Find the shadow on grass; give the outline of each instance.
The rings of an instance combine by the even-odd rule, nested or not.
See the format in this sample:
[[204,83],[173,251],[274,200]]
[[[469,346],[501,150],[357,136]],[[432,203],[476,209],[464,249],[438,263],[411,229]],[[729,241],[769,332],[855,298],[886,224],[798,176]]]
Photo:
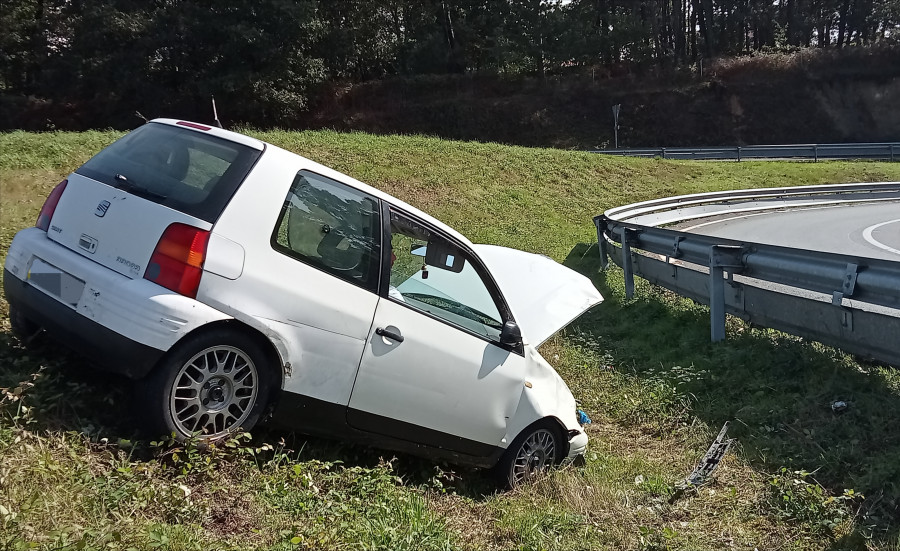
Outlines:
[[[63,347],[40,335],[26,348],[9,333],[0,333],[0,388],[6,388],[19,398],[14,400],[6,396],[4,413],[18,417],[11,420],[15,424],[31,431],[73,431],[82,433],[93,442],[103,439],[130,439],[136,436],[136,423],[127,407],[128,397],[126,379],[93,369],[90,364]],[[11,419],[4,417],[4,424]]]
[[[118,444],[128,449],[129,456],[138,461],[152,461],[161,451],[150,446],[151,440],[165,440],[164,435],[151,435],[141,430],[140,412],[131,407],[135,384],[126,378],[97,370],[89,362],[42,334],[26,348],[9,333],[0,332],[0,389],[6,389],[17,398],[0,400],[0,424],[10,424],[38,433],[47,431],[80,433],[92,443]],[[311,437],[265,425],[253,430],[253,439],[247,446],[259,446],[266,442],[298,462],[314,460],[341,464],[348,467],[374,468],[389,463],[391,472],[409,486],[437,486],[465,497],[480,500],[498,491],[488,472],[431,461],[405,454],[337,441]],[[263,463],[268,459],[264,453],[256,458]]]
[[[834,495],[841,496],[846,488],[866,495],[856,533],[835,542],[835,549],[864,546],[864,535],[895,546],[900,530],[900,432],[895,428],[900,415],[900,374],[890,367],[859,363],[851,357],[823,345],[767,329],[751,327],[737,319],[729,318],[727,340],[711,344],[708,309],[637,279],[636,298],[625,299],[620,269],[601,271],[597,245],[578,244],[563,263],[590,277],[607,301],[577,321],[573,329],[590,334],[604,349],[597,352],[610,355],[618,370],[646,379],[665,380],[691,401],[691,413],[714,428],[730,422],[730,434],[740,442],[739,451],[759,471],[775,474],[785,467],[791,472],[802,469]],[[843,414],[834,412],[831,405],[837,400],[849,404]]]

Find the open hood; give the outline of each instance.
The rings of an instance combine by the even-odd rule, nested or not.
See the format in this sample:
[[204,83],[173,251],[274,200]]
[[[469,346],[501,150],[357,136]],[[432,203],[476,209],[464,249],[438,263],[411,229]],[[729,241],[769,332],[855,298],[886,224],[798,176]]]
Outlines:
[[485,245],[475,245],[475,250],[490,270],[508,303],[523,335],[531,346],[536,348],[554,334],[594,305],[602,302],[603,298],[588,278],[556,262],[548,257],[499,246]]

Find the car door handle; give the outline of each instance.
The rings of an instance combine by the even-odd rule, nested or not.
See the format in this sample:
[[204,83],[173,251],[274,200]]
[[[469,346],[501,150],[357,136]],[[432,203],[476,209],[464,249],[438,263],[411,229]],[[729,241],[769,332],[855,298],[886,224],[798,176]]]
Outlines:
[[375,331],[376,334],[380,336],[400,343],[404,341],[404,337],[399,333],[399,330],[393,331],[395,330],[386,329],[379,327]]

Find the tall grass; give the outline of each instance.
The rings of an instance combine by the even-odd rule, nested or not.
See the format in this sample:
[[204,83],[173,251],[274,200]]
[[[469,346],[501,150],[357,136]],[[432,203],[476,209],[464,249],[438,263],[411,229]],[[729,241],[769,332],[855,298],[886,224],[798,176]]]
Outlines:
[[[482,473],[264,428],[211,449],[146,439],[134,429],[126,381],[110,378],[46,340],[27,350],[10,335],[5,301],[0,307],[0,549],[557,549],[797,549],[898,547],[900,475],[895,459],[900,451],[895,421],[900,415],[900,378],[892,368],[866,364],[826,347],[730,320],[725,343],[708,343],[708,312],[701,307],[640,282],[634,299],[625,299],[619,271],[599,272],[592,216],[615,205],[667,195],[736,188],[900,179],[900,165],[874,163],[699,163],[610,158],[575,152],[514,147],[411,136],[380,137],[329,132],[251,132],[256,136],[297,152],[388,191],[450,223],[477,242],[497,243],[546,254],[590,276],[608,300],[541,348],[594,420],[586,467],[565,469],[518,491],[497,494]],[[45,196],[56,182],[118,134],[110,132],[30,134],[0,134],[0,254],[4,254],[14,233],[32,223]],[[688,493],[677,489],[726,420],[738,440],[709,485]],[[828,407],[832,399],[849,400],[850,411],[837,417]]]

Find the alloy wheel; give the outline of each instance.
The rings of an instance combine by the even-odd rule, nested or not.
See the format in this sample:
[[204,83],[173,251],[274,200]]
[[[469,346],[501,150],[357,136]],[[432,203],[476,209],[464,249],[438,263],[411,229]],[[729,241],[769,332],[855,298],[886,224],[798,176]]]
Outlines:
[[175,376],[169,403],[170,414],[177,428],[185,435],[197,434],[200,438],[213,439],[227,434],[239,427],[249,416],[257,397],[259,389],[259,375],[256,365],[244,351],[231,346],[219,345],[202,350],[185,363]]
[[556,439],[553,433],[549,429],[541,428],[531,433],[522,443],[518,450],[512,465],[512,481],[517,485],[546,470],[554,464],[557,452]]

